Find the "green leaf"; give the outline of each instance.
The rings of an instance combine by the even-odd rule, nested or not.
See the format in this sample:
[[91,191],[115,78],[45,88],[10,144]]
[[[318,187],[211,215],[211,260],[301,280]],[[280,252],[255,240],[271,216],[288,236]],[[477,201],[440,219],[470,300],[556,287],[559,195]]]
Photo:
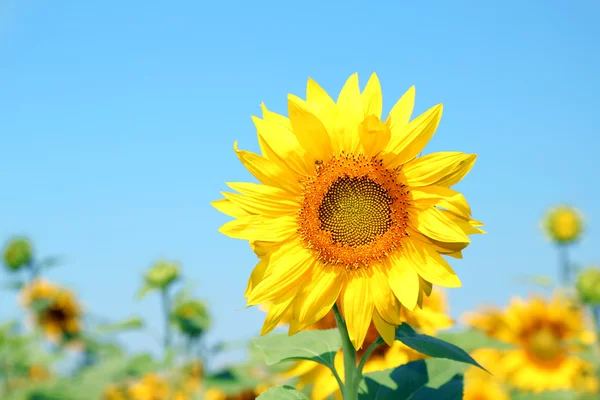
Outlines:
[[458,374],[463,374],[469,366],[463,363],[459,363],[452,360],[437,358],[430,358],[425,360],[427,367],[429,380],[427,386],[434,388],[438,388]]
[[302,331],[292,336],[286,334],[272,333],[267,335],[252,339],[254,345],[262,354],[267,365],[272,365],[283,361],[310,360],[334,368],[334,358],[336,354],[341,347],[341,341],[339,333],[337,329],[331,329],[329,330],[312,330]]
[[403,323],[396,330],[395,338],[403,343],[407,346],[423,354],[436,358],[443,358],[465,363],[474,365],[485,370],[482,366],[477,363],[469,354],[462,349],[454,345],[434,337],[417,333],[410,325]]
[[[529,392],[517,392],[512,396],[512,400],[578,400],[579,398],[575,392],[562,390],[564,391],[553,391],[543,392],[538,394]],[[596,399],[597,394],[591,398]]]
[[141,300],[154,290],[156,289],[146,284],[144,284],[140,290],[136,293],[136,300]]
[[438,400],[463,400],[464,384],[464,380],[462,375],[458,374],[437,389],[429,387],[423,387],[415,392],[412,396],[409,397],[409,400],[429,400],[433,399]]
[[515,347],[511,345],[489,337],[479,330],[465,330],[467,331],[444,332],[437,334],[437,338],[461,348],[469,353],[477,349],[485,348],[500,349],[509,349]]
[[132,317],[116,323],[110,324],[101,325],[97,327],[98,333],[115,333],[120,332],[140,329],[144,327],[144,321],[139,317]]
[[301,392],[294,388],[290,386],[285,385],[283,386],[277,386],[270,388],[258,396],[256,400],[308,400],[308,397]]
[[233,395],[241,393],[245,391],[254,389],[260,382],[255,378],[250,375],[248,368],[232,367],[231,368],[209,375],[204,378],[204,382],[208,388],[217,388],[222,391],[227,395]]
[[426,363],[422,360],[418,360],[400,366],[396,368],[366,374],[359,388],[359,400],[403,400],[407,399],[417,390],[425,385],[428,380]]

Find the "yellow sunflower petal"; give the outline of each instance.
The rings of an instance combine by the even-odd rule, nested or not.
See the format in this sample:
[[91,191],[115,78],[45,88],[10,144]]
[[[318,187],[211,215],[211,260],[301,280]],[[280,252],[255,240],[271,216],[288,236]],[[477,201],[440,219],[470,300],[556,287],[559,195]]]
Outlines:
[[244,217],[225,223],[218,231],[232,238],[254,241],[257,240],[272,242],[284,241],[294,234],[297,230],[297,219],[295,215],[282,216],[274,218],[257,215]]
[[328,159],[332,152],[331,142],[330,137],[322,121],[312,112],[307,108],[302,100],[293,95],[288,95],[288,111],[293,129],[297,139],[300,144],[314,159],[319,160]]
[[448,209],[460,215],[469,217],[471,214],[471,208],[462,194],[449,188],[441,186],[424,186],[426,187],[413,188],[409,189],[409,192],[413,201],[413,205],[418,207],[422,205],[426,206],[437,205]]
[[267,257],[261,259],[257,264],[253,270],[248,281],[244,297],[247,298],[252,290],[258,285],[263,278],[266,272],[266,270],[269,264],[269,260],[267,255]]
[[433,239],[441,242],[460,243],[470,243],[470,239],[462,229],[444,213],[442,211],[435,208],[431,208],[419,212],[409,213],[409,220],[411,225],[417,230],[423,234]]
[[454,181],[446,179],[447,177],[465,175],[472,166],[476,158],[475,154],[467,154],[459,152],[438,152],[418,158],[404,165],[402,170],[407,184],[414,187],[423,186],[436,185],[441,186],[441,183]]
[[[224,197],[245,210],[250,213],[270,217],[277,217],[294,214],[298,211],[300,206],[292,200],[272,200],[269,196],[243,195],[235,193],[221,192]],[[258,185],[264,187],[264,185]]]
[[239,159],[249,172],[265,185],[282,188],[292,193],[298,193],[300,188],[295,177],[291,174],[283,170],[271,161],[257,154],[242,150],[238,150],[237,141],[234,144],[234,149]]
[[381,317],[376,310],[373,314],[373,322],[376,328],[380,335],[387,345],[391,346],[394,343],[396,326],[388,323]]
[[413,267],[410,259],[393,254],[388,257],[389,267],[387,271],[389,284],[393,292],[400,302],[408,309],[413,310],[416,306],[420,288],[419,277],[416,271]]
[[298,316],[301,329],[318,321],[324,317],[331,309],[339,296],[342,286],[342,280],[338,272],[332,266],[316,265],[313,270],[313,274],[310,281],[304,290],[304,295],[298,310]]
[[264,335],[272,331],[280,322],[282,317],[288,309],[294,298],[296,291],[291,291],[284,299],[273,303],[270,305],[261,330],[261,335]]
[[384,151],[383,156],[384,161],[390,169],[396,168],[416,157],[424,148],[434,134],[441,119],[443,106],[440,104],[433,107],[409,123],[402,131],[398,133],[392,130],[392,136]]
[[352,271],[347,273],[347,278],[346,285],[342,292],[342,302],[343,312],[347,326],[350,339],[356,349],[361,349],[373,316],[373,302],[370,290],[369,282],[362,270]]
[[230,201],[226,199],[215,200],[210,204],[223,214],[236,218],[244,217],[252,215],[246,211]]
[[339,94],[337,101],[338,119],[337,128],[334,133],[338,142],[342,144],[341,148],[348,152],[353,152],[357,150],[359,145],[358,126],[364,118],[364,114],[358,78],[358,74],[355,73],[347,80]]
[[401,132],[406,126],[408,124],[414,108],[415,96],[415,87],[411,86],[400,99],[392,108],[387,118],[386,123],[389,126],[392,133],[400,139]]
[[400,304],[390,286],[387,275],[382,269],[382,266],[373,266],[371,279],[372,285],[371,292],[375,306],[380,315],[389,323],[399,325],[401,322],[400,315],[401,309]]
[[428,245],[419,243],[418,241],[413,241],[407,240],[403,245],[403,257],[411,261],[413,267],[422,278],[427,281],[439,286],[451,288],[460,287],[461,283],[458,277],[451,267],[435,250],[431,249]]
[[302,283],[309,277],[313,267],[312,254],[302,246],[295,240],[292,240],[282,246],[272,254],[269,260],[268,274],[264,278],[249,294],[247,304],[254,305],[275,301],[279,298],[284,297],[286,293],[293,289],[295,285]]
[[391,133],[388,127],[378,118],[372,115],[366,117],[360,125],[358,130],[360,142],[365,155],[370,157],[375,155],[385,148],[391,137]]
[[[283,126],[274,119],[260,119],[253,116],[252,119],[256,127],[260,146],[265,157],[287,167],[291,170],[301,175],[307,174],[311,172],[311,166],[314,165],[314,158],[307,153],[298,141],[292,130],[291,125],[288,120],[288,126]],[[263,114],[267,111],[265,106],[263,110]]]
[[382,113],[382,93],[380,83],[378,77],[376,73],[372,73],[366,85],[364,90],[361,95],[365,118],[371,115],[375,116],[379,121]]

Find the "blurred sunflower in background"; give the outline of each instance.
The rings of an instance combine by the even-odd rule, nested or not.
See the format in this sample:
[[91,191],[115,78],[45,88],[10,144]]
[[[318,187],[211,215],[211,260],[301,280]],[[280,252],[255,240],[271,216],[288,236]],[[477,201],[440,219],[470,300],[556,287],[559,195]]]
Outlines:
[[411,121],[416,90],[412,86],[394,106],[386,119],[382,120],[382,93],[377,75],[373,73],[361,94],[357,74],[353,74],[343,86],[336,103],[314,80],[308,79],[306,101],[290,94],[288,98],[288,118],[270,111],[263,105],[263,119],[253,118],[262,155],[238,149],[236,141],[234,149],[241,162],[261,183],[227,183],[236,193],[222,192],[225,198],[211,203],[220,211],[235,218],[221,227],[220,232],[233,238],[272,243],[264,248],[265,254],[252,273],[247,299],[248,306],[269,303],[269,318],[276,324],[286,310],[293,309],[292,333],[304,329],[323,318],[338,300],[348,328],[349,336],[356,349],[361,349],[372,322],[387,344],[393,344],[395,328],[401,321],[401,305],[414,311],[424,291],[431,291],[431,284],[447,287],[459,287],[461,282],[442,254],[458,258],[470,242],[468,235],[482,232],[482,223],[471,218],[471,210],[463,195],[450,188],[461,180],[473,166],[476,155],[457,152],[442,152],[418,157],[436,130],[442,116],[442,105],[436,105]]
[[498,363],[502,356],[499,352],[491,349],[478,349],[471,353],[472,357],[489,372],[489,373],[477,367],[470,367],[465,371],[464,376],[465,384],[464,389],[463,400],[510,400],[510,396],[506,388],[501,379],[502,375],[502,371],[497,371]]
[[[323,400],[332,395],[337,399],[342,399],[337,381],[332,373],[326,366],[310,361],[299,361],[283,375],[287,378],[299,378],[297,388],[303,388],[312,385],[311,400]],[[432,335],[441,330],[451,327],[453,322],[447,314],[447,302],[444,293],[440,290],[433,290],[430,296],[425,296],[423,300],[423,308],[412,312],[404,308],[402,314],[402,322],[409,322],[417,330],[423,333]],[[362,372],[366,373],[388,369],[413,361],[426,358],[424,355],[406,346],[399,341],[395,341],[391,346],[384,344],[376,348],[367,361]],[[306,328],[312,330],[322,330],[336,328],[336,322],[333,312],[329,312],[324,318]],[[370,325],[363,348],[357,352],[357,362],[361,359],[368,347],[378,339],[379,334],[375,324]],[[343,381],[344,373],[343,357],[341,349],[336,355],[334,360],[336,369]],[[289,312],[282,317],[280,323],[284,324],[292,321],[293,316]]]
[[533,297],[527,301],[517,298],[501,313],[496,311],[488,315],[484,313],[467,315],[466,319],[473,326],[482,330],[492,337],[516,346],[513,350],[489,350],[499,352],[495,364],[510,385],[524,391],[540,392],[558,390],[586,390],[593,387],[595,378],[590,376],[589,380],[582,380],[582,372],[591,369],[593,365],[576,356],[582,347],[594,343],[595,334],[587,328],[584,311],[563,295],[555,294],[552,299],[546,300],[540,297]]
[[31,312],[35,322],[43,331],[48,339],[53,342],[58,344],[67,342],[77,337],[81,330],[82,326],[81,320],[83,312],[73,293],[44,279],[38,279],[30,284],[25,286],[20,294],[22,304]]
[[556,243],[563,244],[571,243],[577,241],[583,233],[584,227],[584,220],[580,211],[575,208],[567,206],[557,206],[559,207],[552,208],[546,215],[542,222],[542,226],[548,238]]

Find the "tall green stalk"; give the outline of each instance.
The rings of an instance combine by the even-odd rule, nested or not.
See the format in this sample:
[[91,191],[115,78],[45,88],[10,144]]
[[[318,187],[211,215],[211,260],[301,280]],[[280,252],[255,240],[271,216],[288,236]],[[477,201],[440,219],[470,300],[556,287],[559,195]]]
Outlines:
[[343,356],[344,365],[345,381],[342,389],[343,399],[346,400],[358,400],[358,388],[361,378],[356,366],[357,355],[354,346],[350,340],[346,324],[342,317],[336,304],[334,304],[333,309],[337,325],[341,336]]
[[161,289],[161,300],[164,317],[165,324],[164,329],[165,329],[164,334],[164,348],[166,353],[170,349],[171,345],[171,332],[170,319],[171,307],[170,300],[168,292],[168,285]]
[[558,244],[557,247],[560,272],[561,283],[564,287],[570,285],[571,281],[571,275],[572,275],[570,259],[569,260],[568,244]]

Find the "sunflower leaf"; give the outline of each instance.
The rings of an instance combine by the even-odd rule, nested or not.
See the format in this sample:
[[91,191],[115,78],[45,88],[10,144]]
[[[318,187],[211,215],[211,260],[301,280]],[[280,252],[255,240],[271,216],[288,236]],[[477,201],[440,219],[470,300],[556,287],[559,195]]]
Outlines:
[[277,386],[270,388],[258,396],[256,400],[308,400],[308,398],[305,394],[290,386],[284,385],[282,386]]
[[144,328],[144,323],[142,319],[138,317],[132,317],[116,323],[103,325],[96,328],[99,333],[107,333],[105,334],[136,330]]
[[[579,397],[575,392],[562,390],[560,391],[550,391],[539,393],[534,394],[530,392],[516,392],[511,399],[516,400],[574,400],[585,399],[585,397]],[[595,394],[588,398],[591,399],[598,399]]]
[[429,387],[423,387],[416,391],[408,400],[426,400],[430,399],[443,400],[463,400],[464,384],[463,375],[457,374],[444,384],[436,389]]
[[310,330],[300,332],[292,336],[288,336],[287,334],[273,333],[260,337],[252,339],[255,348],[260,351],[267,365],[271,365],[285,361],[308,360],[316,362],[327,366],[330,368],[334,368],[334,358],[336,354],[341,347],[341,342],[339,333],[337,329],[331,329],[329,330]]
[[366,374],[359,388],[359,400],[402,400],[409,399],[412,394],[427,383],[428,379],[426,363],[422,360],[418,360],[400,366],[396,368]]
[[491,338],[484,333],[478,330],[465,330],[467,331],[444,332],[437,334],[437,338],[444,341],[459,347],[469,353],[477,349],[483,348],[502,349],[509,349],[514,347],[514,346],[495,339]]
[[205,377],[204,381],[207,387],[217,389],[227,395],[234,395],[245,391],[254,389],[260,382],[252,376],[246,368],[236,367],[231,367],[231,368],[220,371]]
[[434,337],[417,333],[410,325],[403,323],[396,329],[395,338],[407,346],[421,353],[431,357],[448,359],[464,363],[471,364],[485,370],[482,366],[475,361],[469,354],[462,349],[454,345]]

